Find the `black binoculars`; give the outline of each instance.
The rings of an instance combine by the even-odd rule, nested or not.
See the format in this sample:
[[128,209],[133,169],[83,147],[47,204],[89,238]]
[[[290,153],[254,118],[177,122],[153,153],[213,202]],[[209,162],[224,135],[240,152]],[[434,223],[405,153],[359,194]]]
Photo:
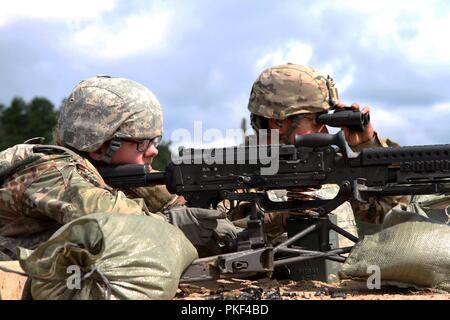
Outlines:
[[348,127],[350,131],[356,131],[363,132],[370,121],[370,117],[369,113],[362,113],[361,111],[352,109],[351,107],[345,107],[342,109],[335,109],[334,113],[328,113],[319,115],[316,119],[316,123],[324,124],[333,127]]

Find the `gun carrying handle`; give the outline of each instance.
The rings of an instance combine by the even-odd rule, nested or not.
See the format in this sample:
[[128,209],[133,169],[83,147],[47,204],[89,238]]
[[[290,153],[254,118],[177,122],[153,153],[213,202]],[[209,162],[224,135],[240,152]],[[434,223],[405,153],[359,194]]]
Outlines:
[[347,142],[345,138],[344,132],[342,130],[335,134],[331,134],[319,133],[304,135],[295,135],[295,147],[321,147],[330,146],[334,145],[339,147],[343,154],[346,159],[358,157],[358,153],[353,152]]
[[338,134],[334,134],[314,133],[316,134],[300,135],[296,135],[295,138],[295,146],[298,147],[321,147],[335,145],[339,146],[339,138]]

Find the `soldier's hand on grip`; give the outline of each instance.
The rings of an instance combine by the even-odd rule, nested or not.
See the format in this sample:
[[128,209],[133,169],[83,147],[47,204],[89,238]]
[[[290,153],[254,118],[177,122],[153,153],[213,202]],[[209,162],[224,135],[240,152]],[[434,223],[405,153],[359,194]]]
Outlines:
[[237,229],[226,217],[226,213],[220,210],[216,210],[199,208],[190,208],[185,206],[181,206],[164,212],[167,221],[181,229],[185,235],[199,251],[199,255],[220,254],[223,248],[229,247],[237,237]]

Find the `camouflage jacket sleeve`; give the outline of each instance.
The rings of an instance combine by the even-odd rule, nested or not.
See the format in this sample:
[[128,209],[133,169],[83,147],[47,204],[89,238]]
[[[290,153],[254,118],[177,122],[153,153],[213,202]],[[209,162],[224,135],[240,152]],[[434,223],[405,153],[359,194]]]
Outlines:
[[133,200],[126,197],[122,191],[114,191],[102,182],[101,177],[97,179],[96,174],[86,168],[79,160],[66,155],[51,156],[44,156],[38,161],[27,166],[14,174],[4,182],[0,191],[0,207],[2,214],[0,218],[0,235],[7,236],[13,236],[26,235],[44,231],[52,224],[63,224],[87,214],[98,212],[104,212],[143,215],[151,215],[142,199]]
[[146,205],[151,212],[162,212],[165,210],[173,208],[180,205],[184,205],[186,202],[182,196],[178,196],[169,192],[165,186],[161,185],[156,186],[121,189],[129,198],[142,198],[145,202]]
[[[389,197],[383,197],[379,199],[374,198],[370,198],[368,202],[364,203],[356,201],[351,202],[355,217],[358,220],[369,223],[379,224],[383,223],[384,217],[387,212],[396,205],[401,203],[406,204],[410,201],[410,196],[391,196]],[[368,141],[353,147],[353,151],[358,152],[365,148],[384,147],[397,147],[401,145],[389,139],[381,139],[375,131],[374,137]]]

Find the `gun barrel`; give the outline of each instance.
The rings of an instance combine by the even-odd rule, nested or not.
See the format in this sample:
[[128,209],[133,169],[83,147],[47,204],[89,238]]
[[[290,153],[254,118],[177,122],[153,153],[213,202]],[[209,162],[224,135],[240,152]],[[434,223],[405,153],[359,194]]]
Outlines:
[[157,185],[165,185],[167,176],[166,172],[152,172],[147,174],[146,175],[146,186]]
[[110,186],[114,188],[122,188],[139,187],[166,184],[166,172],[149,172],[148,167],[143,165],[138,165],[128,164],[130,165],[112,166],[102,166],[98,168],[99,172],[106,182]]

